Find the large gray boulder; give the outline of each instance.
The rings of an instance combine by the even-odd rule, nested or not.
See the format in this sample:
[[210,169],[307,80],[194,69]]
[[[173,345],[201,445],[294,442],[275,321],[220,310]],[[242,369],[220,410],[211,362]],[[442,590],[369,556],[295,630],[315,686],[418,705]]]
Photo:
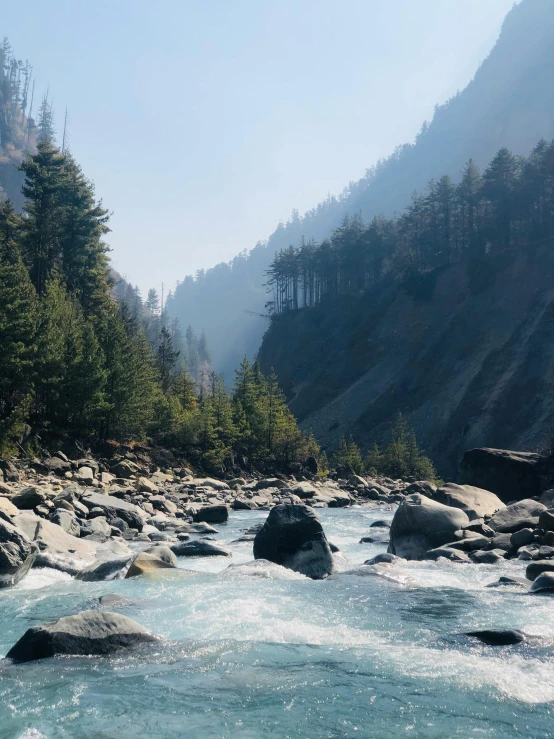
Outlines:
[[150,516],[143,509],[138,506],[113,496],[96,493],[90,493],[83,497],[81,502],[90,509],[99,508],[104,510],[109,521],[114,515],[123,520],[129,526],[137,529],[141,532],[145,520]]
[[408,497],[401,503],[394,516],[390,531],[390,543],[388,549],[390,553],[412,560],[417,560],[425,558],[426,553],[451,542],[456,539],[455,533],[469,523],[469,518],[463,510],[444,505],[419,494],[415,494]]
[[84,611],[73,616],[67,616],[46,624],[30,628],[8,652],[7,657],[17,662],[24,662],[51,657],[59,654],[68,655],[107,655],[120,650],[156,641],[156,637],[139,624],[125,616],[116,613],[97,611]]
[[498,496],[488,490],[468,485],[460,485],[453,483],[448,483],[439,488],[430,496],[434,500],[445,505],[461,509],[466,512],[470,520],[474,520],[494,513],[505,506]]
[[280,504],[272,509],[262,528],[257,533],[254,542],[254,558],[268,560],[314,579],[322,579],[335,571],[332,552],[320,522],[314,512],[304,505]]
[[541,484],[540,471],[542,458],[539,454],[488,448],[478,448],[467,451],[464,455],[461,465],[462,482],[488,490],[498,495],[503,502],[507,503],[535,496],[540,493]]
[[33,564],[38,552],[38,548],[20,529],[4,520],[0,520],[0,587],[6,587],[14,585],[25,576]]
[[525,499],[501,509],[494,514],[488,523],[490,527],[499,533],[513,533],[525,528],[533,528],[539,525],[539,517],[546,509],[544,505],[531,499]]
[[69,534],[60,526],[49,521],[43,519],[30,512],[24,512],[14,518],[14,524],[24,532],[30,539],[36,543],[40,550],[51,554],[66,555],[88,561],[95,559],[97,548],[86,541]]
[[20,510],[31,510],[42,504],[46,499],[46,493],[37,486],[28,486],[11,497],[11,502]]

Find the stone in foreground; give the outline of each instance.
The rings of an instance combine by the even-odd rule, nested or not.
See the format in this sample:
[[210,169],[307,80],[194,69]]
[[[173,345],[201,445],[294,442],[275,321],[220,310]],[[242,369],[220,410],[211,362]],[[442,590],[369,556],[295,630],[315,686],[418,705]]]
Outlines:
[[38,552],[37,546],[21,531],[15,526],[0,518],[0,587],[6,587],[14,585],[25,576],[33,564]]
[[110,612],[84,611],[73,616],[63,617],[57,620],[43,625],[30,628],[12,648],[6,656],[17,662],[24,662],[51,657],[57,655],[107,655],[120,650],[156,641],[157,639],[141,625],[123,615]]
[[333,573],[335,568],[330,547],[320,522],[314,512],[304,505],[280,504],[272,509],[264,525],[256,535],[254,542],[254,559],[266,559],[314,579],[321,579]]
[[455,533],[461,529],[469,523],[469,518],[463,510],[443,505],[420,494],[414,494],[409,496],[401,503],[394,516],[390,531],[390,541],[388,552],[410,560],[416,560],[423,559],[428,552],[451,542],[455,539]]

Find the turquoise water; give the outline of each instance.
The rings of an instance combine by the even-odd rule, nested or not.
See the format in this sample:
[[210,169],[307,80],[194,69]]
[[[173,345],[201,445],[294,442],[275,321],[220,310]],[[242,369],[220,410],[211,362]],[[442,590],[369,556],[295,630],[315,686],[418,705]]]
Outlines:
[[[233,558],[181,559],[181,570],[158,579],[136,579],[103,583],[84,583],[50,570],[35,570],[14,589],[0,591],[0,653],[4,655],[29,626],[95,606],[100,595],[114,591],[136,599],[136,603],[120,610],[164,638],[151,648],[110,658],[58,658],[20,665],[0,662],[0,737],[166,738],[181,737],[341,737],[439,737],[554,737],[554,599],[530,596],[513,589],[485,589],[502,574],[524,575],[524,564],[510,561],[498,567],[443,563],[408,563],[391,568],[391,578],[339,574],[325,581],[312,581],[281,570],[273,579],[260,578],[252,566],[225,568],[252,560],[252,543],[231,543],[245,528],[266,518],[264,512],[237,512],[215,537],[233,549]],[[330,540],[340,546],[344,559],[337,560],[342,570],[353,568],[386,547],[357,543],[374,519],[392,518],[392,512],[356,508],[318,512]],[[496,648],[475,644],[458,633],[481,627],[515,627],[538,637],[524,645]]]

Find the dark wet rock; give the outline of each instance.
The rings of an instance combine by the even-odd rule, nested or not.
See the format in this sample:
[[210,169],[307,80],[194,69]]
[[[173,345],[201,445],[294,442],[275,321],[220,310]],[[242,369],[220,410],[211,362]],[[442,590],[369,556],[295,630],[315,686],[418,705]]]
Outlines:
[[466,632],[466,636],[474,637],[486,644],[496,646],[501,646],[517,644],[526,640],[526,635],[521,631],[514,629],[489,629],[487,630],[482,630]]
[[550,560],[539,560],[530,563],[526,569],[526,578],[529,580],[534,581],[538,576],[544,572],[554,572],[554,561]]
[[511,535],[508,533],[504,533],[502,534],[498,534],[492,538],[489,545],[491,549],[501,549],[507,552],[513,548],[511,542]]
[[461,463],[462,482],[477,486],[493,492],[505,503],[532,497],[540,493],[541,481],[540,473],[541,459],[539,454],[487,448],[477,448],[466,452]]
[[460,485],[453,483],[448,483],[437,489],[431,497],[438,502],[446,505],[458,508],[466,512],[470,520],[477,519],[487,515],[491,515],[505,506],[497,495],[487,490],[468,485]]
[[153,553],[141,552],[133,558],[124,578],[128,579],[147,574],[153,574],[160,570],[173,569],[177,569],[177,564],[162,558]]
[[548,546],[542,545],[544,546],[540,546],[537,552],[537,559],[547,560],[554,558],[554,547]]
[[468,556],[465,552],[454,549],[447,546],[443,546],[427,551],[424,558],[430,560],[436,560],[442,557],[452,561],[465,562],[469,562],[470,560]]
[[232,556],[231,551],[221,546],[205,540],[198,539],[193,541],[175,543],[170,545],[170,549],[177,557],[182,556]]
[[84,581],[101,581],[122,578],[126,569],[132,560],[132,556],[123,556],[115,558],[98,560],[77,573],[76,579]]
[[363,563],[366,565],[387,564],[392,564],[403,561],[401,557],[388,553],[381,553]]
[[227,522],[229,513],[228,509],[226,505],[212,505],[200,508],[193,516],[195,522],[202,522],[219,524]]
[[98,600],[98,604],[102,607],[120,608],[133,605],[137,603],[137,601],[133,599],[123,595],[115,593],[110,593],[100,597]]
[[496,564],[504,560],[504,550],[492,550],[486,551],[480,550],[469,553],[470,558],[474,563],[481,564]]
[[386,528],[390,529],[391,524],[387,521],[383,520],[378,520],[370,524],[370,528]]
[[85,565],[82,559],[60,554],[44,552],[39,551],[32,568],[49,568],[74,576],[84,569]]
[[14,585],[24,577],[32,566],[38,552],[37,546],[20,529],[4,520],[0,520],[0,587],[6,587]]
[[330,542],[329,541],[329,546],[331,550],[332,553],[335,553],[340,552],[340,548],[336,545]]
[[507,576],[503,576],[499,578],[499,580],[488,584],[484,587],[491,588],[514,586],[527,589],[531,583],[529,581],[523,578],[513,577]]
[[381,545],[389,544],[389,534],[388,530],[381,533],[376,533],[372,535],[368,536],[362,537],[359,542],[360,544],[364,544],[368,543],[373,544],[383,544]]
[[323,529],[315,513],[305,505],[280,504],[273,508],[263,526],[257,534],[254,543],[254,558],[268,560],[315,579],[326,577],[334,571],[333,557]]
[[554,532],[554,508],[542,511],[539,517],[538,526],[542,529],[548,532]]
[[511,543],[514,548],[518,549],[523,546],[526,546],[530,544],[534,541],[534,529],[530,528],[525,528],[513,533],[510,538]]
[[482,549],[489,545],[490,541],[487,537],[476,534],[462,537],[462,538],[444,545],[444,546],[468,553],[474,551]]
[[418,494],[414,494],[406,498],[400,505],[396,512],[390,528],[390,537],[389,552],[408,559],[415,560],[424,558],[426,553],[453,540],[455,532],[462,528],[469,523],[468,515],[460,509],[447,506]]
[[536,578],[531,585],[529,592],[534,593],[554,592],[554,572],[544,572],[536,577]]
[[253,510],[257,509],[257,504],[250,500],[243,498],[238,497],[233,500],[232,507],[235,510]]
[[76,615],[64,617],[43,625],[30,628],[10,650],[6,656],[16,662],[24,662],[51,657],[59,654],[68,655],[106,655],[124,649],[156,641],[155,637],[139,624],[120,614],[97,611],[84,611]]

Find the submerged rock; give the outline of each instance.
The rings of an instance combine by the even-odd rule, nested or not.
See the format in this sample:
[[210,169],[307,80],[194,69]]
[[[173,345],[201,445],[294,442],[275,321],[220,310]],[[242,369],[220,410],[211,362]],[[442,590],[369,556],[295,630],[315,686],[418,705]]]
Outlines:
[[538,575],[532,584],[529,590],[530,593],[549,592],[547,591],[554,592],[554,572],[543,572],[542,574]]
[[315,579],[324,578],[334,572],[333,556],[322,526],[314,512],[304,505],[282,504],[274,507],[254,540],[254,559],[265,559]]
[[526,635],[522,632],[516,629],[490,629],[488,630],[481,630],[466,632],[466,636],[475,637],[485,644],[496,646],[511,645],[520,643],[526,640]]
[[76,574],[76,579],[84,581],[99,581],[115,579],[119,577],[123,577],[124,571],[131,562],[132,557],[126,556],[116,558],[99,560],[90,565]]
[[177,556],[233,556],[231,551],[219,545],[209,541],[200,539],[195,541],[179,542],[170,545],[171,551]]
[[491,588],[512,586],[515,586],[528,589],[529,585],[529,581],[523,578],[512,577],[508,576],[503,576],[499,578],[499,580],[488,584],[484,587]]
[[247,563],[229,565],[224,571],[218,575],[222,578],[247,577],[252,577],[275,580],[305,580],[305,576],[299,573],[277,564],[264,559],[258,559]]
[[124,649],[156,641],[156,637],[139,624],[125,616],[116,613],[97,611],[84,611],[76,615],[65,617],[43,625],[30,628],[8,652],[7,657],[17,662],[24,662],[51,657],[59,654],[70,655],[106,655]]
[[397,556],[390,553],[381,553],[363,563],[366,565],[374,565],[383,563],[387,563],[391,564],[400,562],[405,560]]
[[169,562],[154,554],[145,552],[141,552],[134,557],[126,573],[125,578],[128,579],[142,575],[154,573],[157,571],[167,569],[176,569],[176,564]]
[[453,540],[455,532],[462,528],[469,523],[468,515],[460,509],[446,506],[419,494],[412,494],[401,503],[394,516],[390,531],[390,541],[388,552],[412,560],[418,560],[424,558],[426,553]]
[[0,519],[0,587],[6,587],[14,585],[24,577],[34,563],[38,550],[36,545],[18,528],[4,520]]

